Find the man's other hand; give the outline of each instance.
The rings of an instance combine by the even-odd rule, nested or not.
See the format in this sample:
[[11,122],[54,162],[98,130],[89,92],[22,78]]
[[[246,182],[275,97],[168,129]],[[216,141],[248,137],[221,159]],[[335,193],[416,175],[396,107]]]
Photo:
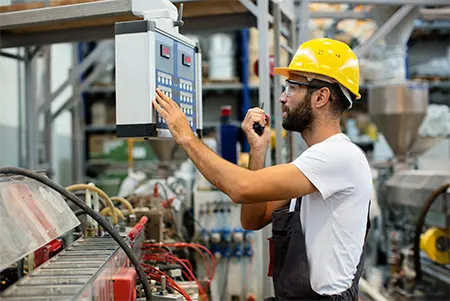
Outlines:
[[[249,145],[252,151],[266,151],[271,137],[270,122],[270,118],[264,112],[261,108],[256,107],[249,110],[246,115],[244,120],[241,125],[242,129],[246,135]],[[260,136],[254,131],[253,127],[254,123],[258,123],[264,127],[264,133]]]

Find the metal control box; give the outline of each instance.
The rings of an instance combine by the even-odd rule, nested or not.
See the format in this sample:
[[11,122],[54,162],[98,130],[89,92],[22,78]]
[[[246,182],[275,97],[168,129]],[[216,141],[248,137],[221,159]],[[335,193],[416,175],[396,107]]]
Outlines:
[[177,33],[170,33],[158,28],[155,22],[150,20],[141,20],[137,21],[115,23],[116,76],[116,124],[118,137],[171,138],[166,122],[153,107],[152,101],[155,97],[157,87],[175,101],[186,115],[193,132],[200,137],[202,130],[201,55],[199,46],[182,35]]

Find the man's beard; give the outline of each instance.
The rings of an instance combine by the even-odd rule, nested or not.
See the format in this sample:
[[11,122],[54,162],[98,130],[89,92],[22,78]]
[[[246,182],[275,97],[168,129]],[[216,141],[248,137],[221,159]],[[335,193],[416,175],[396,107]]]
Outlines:
[[311,94],[307,93],[305,97],[295,108],[287,110],[282,110],[288,115],[282,120],[282,125],[285,130],[293,131],[301,133],[306,130],[310,128],[314,120],[311,103]]

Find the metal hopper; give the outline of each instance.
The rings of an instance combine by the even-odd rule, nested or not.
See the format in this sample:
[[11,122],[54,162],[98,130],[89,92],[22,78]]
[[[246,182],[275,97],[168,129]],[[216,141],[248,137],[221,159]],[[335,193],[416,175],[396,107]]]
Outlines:
[[399,82],[379,83],[369,87],[369,111],[372,119],[376,124],[380,131],[385,137],[396,157],[402,157],[411,152],[418,154],[426,150],[429,146],[429,141],[424,139],[418,139],[418,130],[426,114],[428,103],[428,91],[427,84],[421,82],[403,81]]
[[174,139],[150,139],[146,141],[150,146],[157,157],[161,162],[165,162],[183,160],[187,158],[187,154],[185,152],[182,147],[177,144]]

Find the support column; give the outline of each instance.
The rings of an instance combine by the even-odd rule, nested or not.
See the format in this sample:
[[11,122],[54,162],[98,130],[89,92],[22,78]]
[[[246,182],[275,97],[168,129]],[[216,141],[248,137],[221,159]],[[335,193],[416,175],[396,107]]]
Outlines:
[[[45,160],[45,167],[48,177],[53,178],[54,172],[52,166],[52,122],[51,107],[44,113],[44,138]],[[47,101],[51,96],[51,46],[46,46],[43,48],[44,54],[43,52],[44,64],[45,72],[42,79],[42,85],[43,89],[42,93],[43,97],[43,102]]]
[[[81,111],[82,105],[81,101],[79,101],[81,97],[80,81],[79,77],[73,79],[73,98],[72,100],[74,104],[72,111],[72,159],[73,157],[72,166],[72,182],[77,183],[84,183],[84,136]],[[72,50],[73,58],[73,68],[77,67],[79,61],[78,56],[78,44],[74,42]]]
[[[258,12],[257,17],[257,25],[259,33],[259,57],[258,72],[260,81],[259,86],[259,103],[260,107],[264,102],[264,110],[267,115],[272,116],[271,111],[271,90],[269,61],[268,34],[268,28],[269,24],[268,20],[269,2],[268,0],[258,0],[257,3]],[[262,279],[261,283],[263,296],[260,298],[263,299],[273,295],[273,286],[272,279],[267,277],[269,254],[268,244],[266,238],[271,236],[271,224],[258,233],[257,240],[258,249],[262,251],[260,253],[262,256]],[[271,153],[269,150],[266,155],[266,166],[272,166]]]
[[[275,164],[279,164],[283,163],[284,159],[282,157],[282,151],[284,143],[282,136],[282,114],[281,105],[278,100],[278,99],[282,92],[281,87],[280,76],[275,74],[274,79],[274,90],[273,94],[274,112],[273,116],[275,125],[276,138],[275,157]],[[280,44],[281,28],[281,14],[280,5],[276,2],[273,3],[274,29],[274,60],[275,66],[280,66],[280,54],[281,48]]]
[[37,64],[34,53],[31,48],[27,47],[25,51],[26,52],[25,69],[25,111],[26,143],[26,159],[25,164],[27,169],[36,169],[38,164],[37,159],[37,141],[38,127],[36,109],[36,101],[37,97],[36,95],[37,89],[36,85],[37,73]]

